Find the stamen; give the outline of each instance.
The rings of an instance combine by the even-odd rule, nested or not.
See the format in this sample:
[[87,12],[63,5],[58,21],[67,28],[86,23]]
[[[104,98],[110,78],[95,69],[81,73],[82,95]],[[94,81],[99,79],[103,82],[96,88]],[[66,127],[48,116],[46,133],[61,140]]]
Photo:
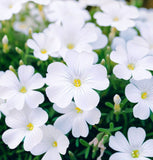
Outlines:
[[31,131],[32,131],[34,127],[32,123],[29,123],[27,126],[28,130]]
[[81,80],[79,79],[74,79],[73,83],[75,87],[80,87],[81,85]]
[[131,156],[134,158],[139,158],[140,152],[139,154],[139,150],[134,150],[133,152],[132,150]]
[[134,64],[128,64],[128,66],[127,66],[129,70],[134,70],[135,68]]
[[57,147],[57,145],[58,145],[56,141],[54,141],[52,145],[53,147]]
[[147,92],[142,92],[141,94],[141,98],[144,99],[146,99],[148,96]]
[[118,17],[114,17],[113,20],[114,21],[116,22],[120,20],[119,19]]
[[67,45],[67,48],[71,50],[74,49],[75,45],[74,47],[74,44],[71,44],[71,43]]
[[45,49],[41,49],[41,53],[44,54],[48,53],[47,52],[47,50]]
[[22,93],[26,93],[27,92],[26,87],[23,86],[19,91]]
[[75,107],[76,112],[79,113],[83,113],[83,109],[82,111],[79,107]]

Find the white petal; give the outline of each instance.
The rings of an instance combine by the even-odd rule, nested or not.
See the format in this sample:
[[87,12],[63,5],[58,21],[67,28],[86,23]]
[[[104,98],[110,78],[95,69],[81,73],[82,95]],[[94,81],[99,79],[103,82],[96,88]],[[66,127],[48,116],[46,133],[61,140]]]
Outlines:
[[60,130],[65,134],[66,134],[70,131],[72,127],[72,123],[73,123],[75,117],[74,116],[72,113],[68,113],[64,115],[63,115],[56,119],[55,123],[54,124],[55,127]]
[[18,93],[16,94],[9,99],[7,100],[7,104],[9,107],[14,106],[17,110],[21,110],[24,106],[25,102],[25,95],[21,93]]
[[47,96],[51,102],[56,103],[59,107],[64,108],[68,106],[70,104],[74,94],[73,92],[73,88],[65,85],[65,86],[63,85],[61,86],[55,86],[46,88],[46,92]]
[[34,68],[33,67],[29,65],[27,66],[25,65],[21,65],[18,69],[18,74],[19,78],[23,85],[31,78],[34,73]]
[[[69,68],[71,68],[74,72],[75,73],[79,74],[81,73],[90,67],[91,67],[94,61],[94,56],[91,54],[84,52],[80,53],[82,54],[75,53],[77,52],[72,52],[72,53],[65,57],[64,59]],[[86,58],[86,62],[85,60]]]
[[111,136],[109,140],[109,146],[113,149],[117,151],[125,152],[129,152],[130,148],[130,146],[127,140],[123,134],[119,131],[115,133],[115,136]]
[[153,140],[151,139],[149,140],[148,140],[145,142],[144,143],[141,148],[142,150],[142,155],[146,157],[153,157],[153,151],[152,153],[153,145]]
[[71,102],[70,105],[69,105],[65,108],[61,108],[55,104],[53,104],[53,109],[57,112],[62,114],[67,113],[73,111],[76,106],[74,102]]
[[10,87],[0,86],[0,98],[5,99],[7,99],[11,97],[15,94],[16,94],[16,90],[14,89],[8,88]]
[[46,111],[41,108],[37,108],[33,110],[32,110],[30,114],[29,112],[29,119],[30,123],[34,124],[34,126],[37,125],[35,126],[40,126],[44,125],[47,121],[48,119],[48,115]]
[[110,16],[101,12],[96,12],[94,15],[95,20],[96,18],[97,24],[99,24],[101,26],[108,26],[112,23],[111,22]]
[[110,160],[120,160],[118,159],[123,160],[133,160],[133,159],[130,155],[129,153],[124,153],[119,152],[115,153],[112,155],[111,156],[109,159]]
[[64,155],[65,153],[66,155],[66,151],[68,147],[70,142],[69,142],[68,138],[64,135],[62,135],[58,138],[57,142],[58,146],[57,147],[59,152]]
[[37,89],[43,87],[44,84],[44,80],[42,76],[38,73],[34,74],[28,82],[27,81],[26,87],[29,89]]
[[[108,41],[107,37],[104,35],[100,33],[99,32],[98,38],[95,42],[91,43],[93,50],[95,50],[103,48],[107,45]],[[100,30],[100,32],[101,32],[101,31]]]
[[33,148],[31,151],[32,154],[35,155],[40,155],[48,151],[51,146],[50,138],[51,137],[47,135],[51,135],[50,134],[49,130],[50,131],[49,129],[48,131],[49,127],[44,125],[44,126],[41,127],[41,128],[43,132],[43,137],[40,143],[34,147]]
[[35,42],[34,40],[30,39],[28,39],[27,43],[28,47],[32,48],[33,49],[37,49],[38,47],[38,46]]
[[142,120],[144,120],[148,118],[149,118],[150,114],[150,110],[148,106],[145,105],[140,103],[139,105],[139,103],[135,105],[133,109],[133,111],[134,117],[138,118]]
[[46,152],[47,153],[43,156],[42,160],[62,160],[60,155],[57,150],[58,149],[51,148],[50,150]]
[[136,147],[140,147],[144,141],[146,136],[146,134],[144,130],[145,129],[143,129],[139,127],[138,128],[134,127],[130,127],[128,131],[128,139],[131,146]]
[[6,86],[4,87],[12,88],[16,89],[20,87],[20,84],[18,78],[17,80],[17,76],[12,72],[13,71],[7,70],[1,78],[1,82],[0,80],[1,84],[1,86]]
[[95,108],[93,109],[89,111],[88,110],[86,114],[85,112],[85,119],[90,125],[94,125],[99,123],[101,115],[101,113],[99,109]]
[[84,119],[83,119],[79,117],[80,118],[75,119],[75,121],[73,123],[72,130],[72,134],[74,137],[78,137],[82,136],[83,137],[87,137],[87,136],[89,132],[88,126]]
[[9,148],[12,149],[16,148],[21,142],[23,139],[25,135],[25,130],[19,129],[9,129],[3,133],[2,138],[3,142],[8,145]]
[[113,72],[117,78],[122,79],[129,80],[131,76],[131,72],[129,71],[125,65],[124,65],[118,64],[120,65],[116,65],[113,69]]
[[153,70],[153,62],[152,64],[153,60],[153,56],[147,56],[145,57],[139,61],[139,65],[145,69],[152,70]]
[[41,141],[43,137],[43,133],[41,129],[39,128],[34,128],[34,130],[28,132],[26,136],[25,135],[24,144],[24,149],[25,151],[29,151],[33,149],[33,147],[40,143],[40,141]]
[[98,93],[92,89],[90,88],[84,87],[83,89],[83,87],[79,89],[75,92],[74,98],[76,105],[77,106],[82,109],[85,110],[90,110],[94,108],[98,105],[100,99]]
[[48,73],[46,77],[46,82],[48,85],[52,85],[50,86],[61,84],[59,85],[64,84],[65,86],[65,82],[67,83],[70,78],[69,70],[68,70],[67,66],[62,63],[58,62],[53,62],[55,63],[52,63],[48,66],[47,71]]
[[137,80],[150,79],[152,76],[151,72],[148,71],[143,68],[136,68],[132,74],[133,78],[133,79]]
[[110,59],[115,62],[121,64],[125,64],[127,60],[127,52],[124,47],[125,46],[117,46],[116,51],[112,51],[110,55]]
[[105,67],[101,65],[97,65],[99,64],[92,66],[87,73],[87,78],[85,80],[86,82],[84,83],[86,83],[92,88],[99,90],[106,90],[104,89],[108,88],[109,84],[109,80],[107,78],[107,71]]
[[141,58],[147,55],[147,54],[149,50],[148,51],[148,46],[147,42],[142,38],[137,36],[135,38],[127,43],[127,47],[129,55],[133,56],[137,58],[137,57]]
[[125,89],[125,94],[126,96],[129,101],[134,103],[139,102],[139,101],[141,98],[141,92],[136,86],[132,84],[128,84]]
[[41,93],[37,91],[29,91],[26,95],[26,103],[30,106],[28,107],[34,108],[38,107],[39,104],[43,103],[44,99],[44,95]]
[[15,110],[15,109],[11,111],[10,114],[7,115],[5,121],[7,125],[8,126],[12,128],[17,128],[15,129],[20,128],[21,128],[25,127],[28,121],[26,116],[23,110],[21,111]]

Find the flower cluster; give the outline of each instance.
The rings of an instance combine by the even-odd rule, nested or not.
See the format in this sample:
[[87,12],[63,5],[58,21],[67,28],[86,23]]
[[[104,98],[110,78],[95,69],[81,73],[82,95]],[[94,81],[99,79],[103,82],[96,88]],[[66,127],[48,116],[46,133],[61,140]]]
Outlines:
[[[0,31],[3,35],[0,56],[0,109],[1,119],[5,118],[5,123],[8,127],[2,134],[1,140],[11,149],[15,149],[23,142],[24,151],[29,152],[34,156],[38,156],[44,154],[41,160],[60,160],[69,155],[71,159],[77,159],[75,155],[76,153],[81,160],[84,153],[85,159],[89,159],[90,153],[94,159],[100,160],[103,155],[108,154],[110,160],[150,160],[146,157],[153,157],[152,151],[153,147],[153,138],[144,142],[146,135],[145,126],[142,120],[150,119],[153,121],[153,102],[153,20],[153,11],[129,5],[123,0],[33,0],[0,0]],[[80,153],[76,152],[67,151],[74,142],[79,146],[79,142],[87,148]],[[143,123],[138,128],[130,126],[135,120]],[[123,128],[124,133],[128,130],[128,142],[125,137],[119,130]],[[79,137],[85,137],[95,138],[89,143]],[[110,147],[119,152],[110,155],[109,148]],[[3,60],[3,56],[9,64],[9,69]],[[20,36],[17,35],[21,35],[24,42],[20,41]],[[124,125],[119,121],[124,119]],[[99,128],[102,124],[106,128]],[[115,136],[111,134],[116,131]],[[15,52],[15,56],[10,54]],[[100,151],[100,156],[96,155]],[[14,32],[11,36],[8,34]],[[90,152],[91,148],[93,149],[91,154]]]

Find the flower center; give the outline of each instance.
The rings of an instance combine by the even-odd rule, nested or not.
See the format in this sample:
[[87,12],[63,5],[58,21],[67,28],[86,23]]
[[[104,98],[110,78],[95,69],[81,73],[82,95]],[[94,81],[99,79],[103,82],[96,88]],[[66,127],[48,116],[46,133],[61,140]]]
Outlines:
[[83,109],[82,111],[79,107],[75,107],[76,112],[79,113],[83,113]]
[[9,5],[10,10],[12,7],[13,9],[13,5]]
[[58,145],[56,141],[54,141],[52,145],[53,147],[57,147],[57,145]]
[[74,44],[71,43],[67,45],[67,48],[71,50],[74,49],[75,45],[74,47]]
[[47,50],[45,49],[41,49],[41,51],[39,51],[43,54],[46,54],[47,52]]
[[20,24],[19,27],[21,29],[26,29],[27,27],[28,26],[24,24]]
[[74,79],[73,83],[75,87],[80,87],[81,85],[81,80],[79,79]]
[[30,131],[32,131],[34,127],[32,123],[30,123],[27,125],[27,129]]
[[19,91],[22,93],[26,93],[27,92],[26,87],[23,86]]
[[114,21],[116,22],[120,20],[119,19],[118,17],[114,17],[113,20]]
[[141,98],[144,99],[146,99],[148,96],[147,92],[142,92],[141,94]]
[[134,70],[135,68],[134,64],[128,64],[128,66],[127,66],[129,70]]
[[134,150],[133,152],[132,150],[131,156],[134,158],[139,158],[140,152],[139,154],[139,150]]

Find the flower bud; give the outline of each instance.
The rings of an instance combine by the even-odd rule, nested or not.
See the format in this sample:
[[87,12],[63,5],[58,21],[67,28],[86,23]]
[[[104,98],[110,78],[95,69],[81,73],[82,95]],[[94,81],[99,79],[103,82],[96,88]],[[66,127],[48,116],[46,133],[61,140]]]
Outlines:
[[121,99],[119,95],[117,94],[116,94],[113,99],[114,103],[114,112],[117,113],[115,112],[120,112],[121,108],[120,107]]

